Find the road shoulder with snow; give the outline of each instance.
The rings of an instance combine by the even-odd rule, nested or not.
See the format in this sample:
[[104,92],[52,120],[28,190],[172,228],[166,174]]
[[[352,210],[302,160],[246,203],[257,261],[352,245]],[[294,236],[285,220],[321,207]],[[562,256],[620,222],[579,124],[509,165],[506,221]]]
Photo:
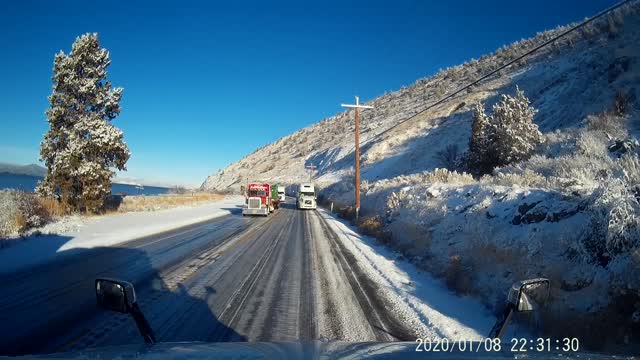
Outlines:
[[[242,204],[242,196],[227,196],[222,200],[201,205],[180,207],[170,209],[148,212],[136,212],[112,214],[87,218],[76,218],[70,226],[59,232],[50,229],[45,229],[46,234],[32,235],[18,241],[10,247],[0,250],[0,274],[5,274],[27,269],[31,267],[61,258],[70,254],[76,254],[84,249],[121,244],[139,238],[164,232],[213,219],[230,214]],[[63,218],[62,222],[69,221]]]
[[374,239],[357,233],[354,229],[325,210],[319,209],[318,214],[336,236],[344,249],[353,255],[359,269],[376,285],[379,297],[384,299],[390,312],[407,328],[419,338],[446,338],[450,340],[479,340],[486,336],[495,321],[495,317],[477,300],[467,297],[458,296],[447,289],[442,282],[419,270],[412,263],[399,259],[399,255],[384,246],[376,244]]

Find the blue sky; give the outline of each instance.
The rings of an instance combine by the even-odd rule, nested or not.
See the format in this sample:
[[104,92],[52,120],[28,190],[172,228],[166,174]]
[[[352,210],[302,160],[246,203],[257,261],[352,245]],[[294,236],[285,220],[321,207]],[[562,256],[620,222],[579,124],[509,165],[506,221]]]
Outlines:
[[79,1],[13,1],[4,3],[0,20],[0,162],[37,163],[40,140],[47,129],[44,113],[51,88],[53,55],[61,50],[68,52],[75,38],[85,32],[97,32],[102,45],[111,52],[112,62],[108,76],[114,85],[124,87],[121,114],[113,123],[124,131],[132,155],[125,176],[158,182],[199,185],[207,175],[251,152],[256,148],[341,111],[339,104],[359,95],[365,101],[434,73],[440,68],[455,65],[542,30],[581,19],[613,4],[613,0],[459,1],[373,1],[220,2],[163,1]]

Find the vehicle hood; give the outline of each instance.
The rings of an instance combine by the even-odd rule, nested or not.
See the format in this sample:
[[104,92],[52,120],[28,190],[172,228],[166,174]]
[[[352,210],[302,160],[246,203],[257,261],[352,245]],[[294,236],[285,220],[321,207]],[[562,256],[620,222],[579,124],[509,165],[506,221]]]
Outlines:
[[385,343],[377,342],[356,343],[338,342],[315,342],[276,342],[272,343],[262,342],[212,343],[193,342],[146,344],[107,347],[70,352],[42,355],[31,355],[8,359],[164,359],[274,359],[358,359],[362,358],[385,359],[423,359],[427,358],[450,359],[503,359],[526,358],[551,359],[610,359],[622,357],[591,353],[542,353],[530,352],[526,354],[512,353],[508,351],[498,352],[464,352],[454,351],[449,353],[445,352],[416,352],[416,342],[389,342]]

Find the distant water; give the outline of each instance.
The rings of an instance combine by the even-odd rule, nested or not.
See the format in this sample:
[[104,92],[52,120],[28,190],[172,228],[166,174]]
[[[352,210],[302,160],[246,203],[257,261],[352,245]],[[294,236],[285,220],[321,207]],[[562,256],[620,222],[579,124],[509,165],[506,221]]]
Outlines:
[[[26,175],[20,175],[4,173],[0,173],[0,189],[4,189],[8,188],[17,189],[28,192],[33,192],[42,177]],[[112,193],[115,194],[140,195],[156,195],[168,193],[169,188],[150,186],[144,186],[141,190],[132,185],[114,183],[112,186]]]

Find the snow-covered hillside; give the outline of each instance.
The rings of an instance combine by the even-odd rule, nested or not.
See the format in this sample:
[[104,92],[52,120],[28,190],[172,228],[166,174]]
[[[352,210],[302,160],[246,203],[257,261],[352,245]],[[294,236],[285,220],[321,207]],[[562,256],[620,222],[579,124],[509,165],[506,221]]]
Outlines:
[[[523,89],[539,112],[535,119],[543,132],[577,125],[585,116],[609,107],[617,90],[633,88],[638,64],[638,17],[627,6],[614,17],[593,23],[584,30],[572,34],[504,70],[476,87],[424,113],[419,112],[437,100],[567,29],[563,26],[504,47],[491,54],[439,72],[432,77],[421,79],[412,85],[379,97],[367,103],[376,109],[362,113],[361,128],[362,156],[364,162],[363,178],[371,180],[431,169],[442,165],[434,159],[434,154],[451,144],[458,144],[460,152],[464,151],[468,140],[472,105],[480,100],[491,106],[500,94],[513,92],[516,85]],[[201,186],[206,189],[237,192],[244,179],[296,183],[309,177],[304,165],[317,165],[317,182],[327,185],[337,182],[349,175],[353,162],[353,111],[346,111],[300,130],[263,147],[208,177]],[[409,119],[401,125],[385,132],[400,121]]]
[[[578,336],[593,346],[615,343],[640,343],[640,165],[637,139],[640,121],[640,1],[635,1],[546,47],[457,96],[422,113],[423,109],[446,95],[568,29],[561,27],[499,49],[494,53],[444,71],[366,103],[376,108],[362,115],[362,217],[373,223],[380,238],[404,252],[411,260],[443,278],[457,291],[482,298],[487,306],[498,309],[511,282],[529,277],[546,276],[552,281],[552,296],[540,330],[555,336]],[[206,179],[202,188],[237,192],[245,178],[292,184],[307,179],[305,165],[318,165],[315,182],[321,187],[321,197],[346,213],[353,200],[353,112],[349,111],[323,120],[260,149]],[[504,94],[513,94],[517,85],[523,91],[537,111],[534,120],[546,139],[529,160],[499,168],[479,179],[462,173],[461,156],[467,149],[475,103],[482,102],[488,109]]]

